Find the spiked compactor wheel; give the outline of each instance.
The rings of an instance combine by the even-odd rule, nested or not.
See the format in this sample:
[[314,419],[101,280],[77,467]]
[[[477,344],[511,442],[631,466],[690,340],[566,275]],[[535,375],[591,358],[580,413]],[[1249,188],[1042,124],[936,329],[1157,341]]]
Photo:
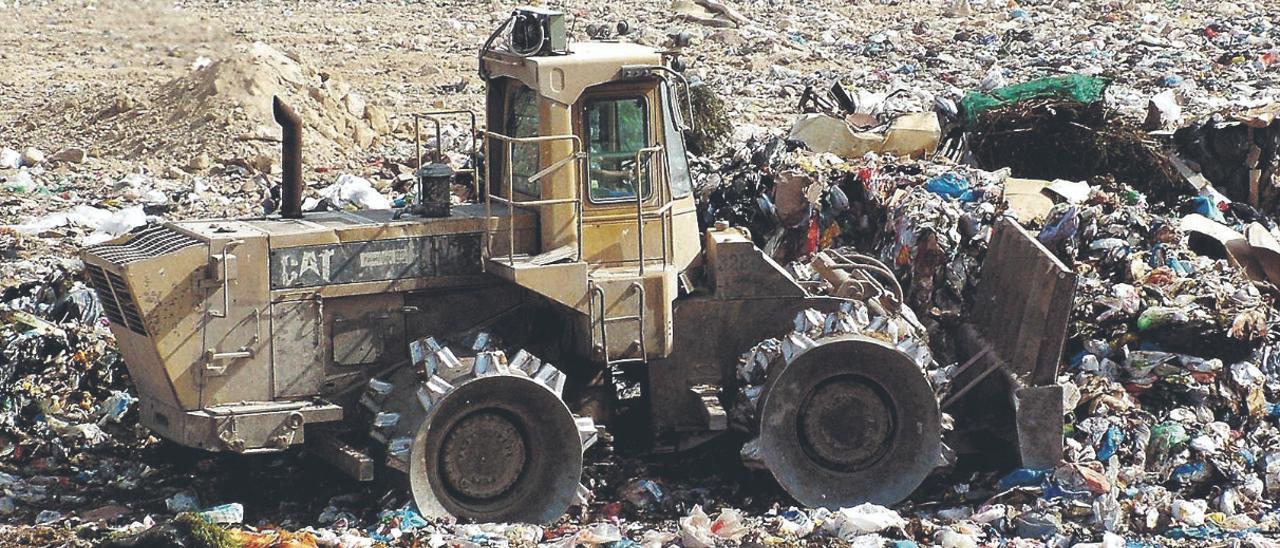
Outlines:
[[579,496],[584,447],[575,418],[558,396],[540,382],[510,373],[469,379],[442,396],[419,427],[409,456],[409,475],[412,492],[419,509],[427,516],[453,515],[481,521],[504,522],[550,522],[562,515]]

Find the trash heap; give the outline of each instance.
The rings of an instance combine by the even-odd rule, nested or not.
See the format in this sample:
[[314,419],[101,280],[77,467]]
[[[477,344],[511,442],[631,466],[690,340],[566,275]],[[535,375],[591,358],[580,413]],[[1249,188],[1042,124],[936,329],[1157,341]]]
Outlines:
[[76,273],[63,264],[41,280],[7,288],[0,296],[0,315],[4,318],[0,356],[0,395],[3,399],[4,446],[0,451],[13,459],[27,459],[42,453],[65,454],[76,449],[103,443],[110,436],[102,430],[104,425],[119,422],[134,400],[126,391],[128,379],[102,316],[102,309],[94,292],[75,278]]
[[37,523],[53,522],[62,516],[52,503],[56,499],[60,504],[86,503],[85,495],[69,495],[42,473],[57,463],[78,460],[83,452],[127,450],[142,443],[130,420],[124,420],[136,400],[131,393],[131,387],[95,293],[76,279],[77,264],[54,261],[47,275],[40,280],[9,287],[0,296],[0,454],[6,464],[0,474],[0,515],[8,516],[20,510],[33,512]]
[[[821,249],[846,246],[877,256],[897,273],[909,303],[926,327],[934,357],[941,364],[956,363],[950,334],[967,312],[994,221],[1013,215],[1079,277],[1059,382],[1067,389],[1067,450],[1063,464],[1053,470],[1017,470],[1007,475],[938,478],[953,485],[943,504],[956,507],[914,514],[937,535],[918,539],[958,546],[971,544],[943,538],[945,530],[985,543],[1015,536],[1049,540],[1098,539],[1102,532],[1133,538],[1181,539],[1198,542],[1244,539],[1279,530],[1276,502],[1280,496],[1280,347],[1274,332],[1280,317],[1274,308],[1280,255],[1269,178],[1274,168],[1275,106],[1222,117],[1178,131],[1175,139],[1137,129],[1138,123],[1115,115],[1104,102],[1105,82],[1071,77],[1038,81],[966,97],[955,113],[939,107],[947,139],[895,157],[870,149],[842,156],[858,124],[833,87],[825,114],[801,114],[788,138],[778,132],[753,135],[719,163],[703,160],[699,191],[704,224],[723,220],[749,229],[765,251],[781,263],[801,259]],[[824,117],[826,139],[814,130],[816,117]]]

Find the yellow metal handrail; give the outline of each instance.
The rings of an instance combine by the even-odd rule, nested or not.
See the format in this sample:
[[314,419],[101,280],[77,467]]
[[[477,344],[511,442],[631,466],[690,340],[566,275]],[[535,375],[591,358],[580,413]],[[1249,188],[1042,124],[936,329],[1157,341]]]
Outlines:
[[[595,340],[594,336],[598,322],[601,335],[601,344],[602,354],[606,366],[636,361],[647,364],[647,344],[645,330],[646,292],[642,281],[636,281],[629,285],[629,290],[634,292],[638,297],[637,310],[635,315],[608,317],[606,311],[606,297],[602,288],[593,282],[588,281],[589,298],[588,303],[589,325],[593,346]],[[614,360],[609,357],[608,335],[608,322],[635,321],[638,325],[639,358],[626,358]],[[596,315],[596,302],[599,302],[599,316]]]
[[[575,242],[577,250],[577,259],[581,260],[583,256],[583,241],[582,206],[579,188],[580,184],[573,185],[573,195],[568,198],[521,201],[514,197],[514,172],[512,168],[512,152],[514,144],[527,143],[540,143],[558,141],[569,141],[572,150],[570,154],[528,177],[529,182],[541,182],[547,175],[576,162],[579,170],[578,182],[581,182],[582,164],[586,157],[582,150],[581,138],[572,134],[526,137],[513,137],[487,130],[482,133],[485,138],[483,142],[486,159],[488,156],[490,139],[494,139],[503,143],[503,159],[505,167],[505,180],[508,193],[506,197],[494,195],[489,174],[486,165],[485,188],[485,212],[487,220],[492,218],[492,201],[507,205],[509,230],[508,253],[508,266],[514,266],[515,226],[514,211],[516,207],[532,207],[570,203],[574,204],[575,218]],[[490,227],[486,227],[486,239],[484,247],[489,254],[492,239]]]
[[[646,215],[642,208],[645,198],[643,193],[644,187],[641,175],[643,164],[642,158],[646,155],[659,158],[658,167],[649,171],[650,175],[656,172],[664,172],[662,164],[663,157],[659,154],[664,148],[660,144],[636,150],[634,167],[635,175],[633,184],[635,198],[637,233],[637,250],[639,275],[644,276],[646,259],[644,251],[644,223]],[[662,267],[666,268],[667,250],[667,231],[665,221],[661,223],[663,252],[661,257]],[[654,194],[660,204],[667,201],[664,194],[665,184],[653,184],[651,176],[650,187],[654,189]]]

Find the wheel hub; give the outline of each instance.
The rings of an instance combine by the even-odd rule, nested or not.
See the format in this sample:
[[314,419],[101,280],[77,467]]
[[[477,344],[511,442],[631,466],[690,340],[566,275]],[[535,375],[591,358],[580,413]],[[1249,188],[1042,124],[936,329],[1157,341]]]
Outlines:
[[441,468],[441,476],[448,490],[461,498],[479,501],[493,499],[510,491],[519,481],[525,469],[528,458],[526,442],[522,430],[508,414],[497,410],[481,410],[458,420],[446,435],[440,447],[439,461]]
[[897,422],[892,401],[879,385],[859,376],[843,375],[827,379],[813,387],[808,393],[799,408],[797,424],[801,445],[808,456],[826,468],[847,472],[863,469],[878,461],[891,447]]

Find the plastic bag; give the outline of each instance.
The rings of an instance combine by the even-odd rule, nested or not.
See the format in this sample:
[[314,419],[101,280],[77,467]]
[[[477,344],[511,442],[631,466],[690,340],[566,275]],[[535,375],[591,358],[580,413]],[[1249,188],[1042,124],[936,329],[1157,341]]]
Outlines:
[[1037,237],[1038,241],[1050,249],[1055,250],[1058,244],[1073,237],[1079,229],[1079,209],[1071,205],[1060,209],[1055,206],[1044,226]]
[[679,534],[682,544],[687,548],[709,548],[715,545],[715,539],[711,531],[711,521],[700,505],[695,505],[689,515],[679,520],[680,530]]
[[244,516],[244,508],[242,504],[238,503],[231,503],[215,506],[200,512],[197,515],[206,521],[219,524],[230,524],[243,522]]
[[368,180],[351,174],[342,174],[334,184],[321,190],[319,194],[330,201],[334,206],[343,209],[351,208],[356,209],[391,209],[391,203],[389,199],[376,190]]
[[815,525],[813,520],[809,515],[795,507],[791,507],[779,514],[779,535],[785,537],[797,539],[806,537],[814,531]]
[[1102,442],[1096,452],[1097,459],[1102,462],[1106,462],[1115,454],[1123,440],[1123,434],[1117,427],[1112,426],[1103,434]]
[[199,503],[195,495],[189,491],[181,491],[166,499],[165,504],[167,509],[172,512],[181,512],[194,511],[198,509]]
[[906,526],[906,521],[894,511],[882,506],[869,503],[865,503],[851,508],[843,508],[833,513],[832,517],[824,525],[824,529],[832,534],[849,542],[857,536],[883,531],[892,528],[900,528]]
[[948,172],[935,177],[929,180],[926,184],[926,189],[931,192],[938,195],[949,198],[956,198],[966,202],[974,201],[972,190],[970,188],[970,182],[962,176],[953,172]]
[[133,403],[138,401],[136,398],[124,391],[113,391],[112,395],[103,403],[100,409],[102,414],[99,424],[109,421],[119,423],[121,419],[127,412],[129,408]]
[[741,511],[731,508],[727,508],[722,510],[717,518],[711,523],[710,528],[712,534],[721,539],[736,542],[742,539],[749,531],[743,523]]
[[1022,468],[1015,470],[1004,477],[998,482],[998,488],[1003,491],[1014,487],[1031,486],[1037,486],[1044,482],[1048,473],[1044,470],[1039,470]]
[[1187,501],[1189,500],[1175,500],[1171,506],[1172,518],[1188,526],[1197,527],[1204,525],[1207,506],[1203,500]]
[[611,544],[622,540],[622,533],[618,526],[610,523],[596,523],[582,529],[576,537],[578,543],[589,545]]

